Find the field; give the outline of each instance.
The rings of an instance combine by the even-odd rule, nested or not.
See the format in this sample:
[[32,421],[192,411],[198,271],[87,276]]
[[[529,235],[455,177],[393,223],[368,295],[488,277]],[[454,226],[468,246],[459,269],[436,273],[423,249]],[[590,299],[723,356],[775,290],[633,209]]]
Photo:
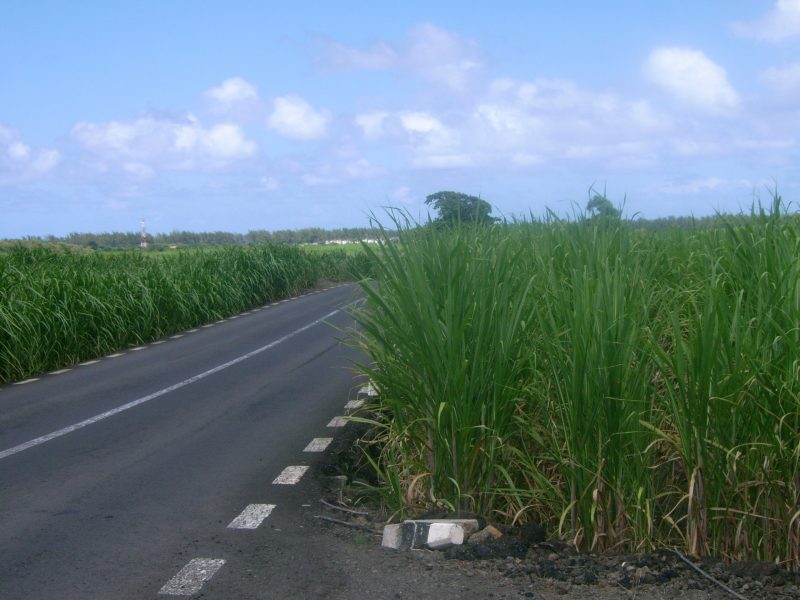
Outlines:
[[367,266],[362,255],[337,251],[311,253],[297,247],[262,245],[163,252],[119,251],[113,252],[75,251],[62,247],[7,245],[0,253],[0,383],[18,380],[146,342],[254,307],[314,286],[320,279],[338,280],[351,279]]
[[779,198],[770,209],[712,227],[643,231],[614,219],[554,220],[483,227],[424,228],[397,218],[399,241],[368,249],[376,265],[378,286],[363,285],[368,300],[357,316],[361,329],[359,342],[372,361],[362,367],[382,393],[375,438],[366,451],[380,475],[382,498],[398,512],[411,513],[434,507],[477,512],[507,522],[537,521],[582,549],[636,551],[671,545],[695,556],[769,560],[800,568],[800,218],[783,212]]

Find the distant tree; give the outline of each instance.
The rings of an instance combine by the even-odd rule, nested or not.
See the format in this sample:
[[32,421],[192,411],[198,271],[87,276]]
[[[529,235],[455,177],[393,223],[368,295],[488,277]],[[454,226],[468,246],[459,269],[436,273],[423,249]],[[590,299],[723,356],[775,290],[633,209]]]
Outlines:
[[497,218],[490,216],[492,208],[488,202],[478,197],[454,191],[440,191],[426,197],[425,203],[432,206],[439,213],[436,222],[450,224],[459,222],[483,224],[491,224],[496,222]]
[[613,219],[621,219],[622,211],[614,206],[612,202],[604,195],[598,194],[594,194],[587,203],[586,209],[591,213],[592,218]]

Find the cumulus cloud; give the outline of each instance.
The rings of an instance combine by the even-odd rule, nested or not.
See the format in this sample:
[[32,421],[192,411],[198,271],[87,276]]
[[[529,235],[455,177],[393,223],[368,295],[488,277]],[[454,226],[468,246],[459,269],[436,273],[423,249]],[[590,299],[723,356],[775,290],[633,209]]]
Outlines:
[[126,171],[136,175],[147,175],[149,169],[165,168],[175,170],[222,168],[230,164],[253,156],[257,150],[255,142],[248,140],[239,126],[231,123],[222,123],[206,127],[193,115],[189,114],[181,118],[170,118],[147,116],[131,121],[112,121],[103,123],[79,122],[72,127],[71,136],[81,147],[94,153],[103,159],[129,166]]
[[218,86],[210,88],[203,94],[208,98],[222,105],[228,106],[230,105],[258,101],[259,97],[257,89],[254,85],[239,77],[234,77],[225,80]]
[[691,108],[710,114],[724,114],[735,110],[740,105],[740,98],[729,82],[725,70],[705,56],[703,52],[689,48],[675,47],[662,47],[654,50],[647,59],[644,68],[645,77],[679,102]]
[[56,150],[48,148],[36,149],[22,141],[17,131],[0,124],[0,183],[11,183],[39,179],[50,175],[60,163],[62,158],[60,153]]
[[280,135],[287,138],[301,141],[319,139],[325,135],[330,118],[329,111],[322,109],[318,110],[301,97],[294,95],[289,95],[275,98],[273,102],[273,109],[267,120],[267,125]]
[[381,41],[365,49],[360,49],[330,41],[324,44],[319,60],[325,67],[335,70],[394,70],[412,73],[435,85],[459,92],[465,91],[482,72],[485,65],[483,55],[477,43],[448,30],[429,23],[419,23],[410,30],[404,43],[396,45]]
[[800,36],[800,0],[778,0],[771,10],[756,20],[742,23],[735,23],[732,27],[735,33],[743,37],[775,43]]

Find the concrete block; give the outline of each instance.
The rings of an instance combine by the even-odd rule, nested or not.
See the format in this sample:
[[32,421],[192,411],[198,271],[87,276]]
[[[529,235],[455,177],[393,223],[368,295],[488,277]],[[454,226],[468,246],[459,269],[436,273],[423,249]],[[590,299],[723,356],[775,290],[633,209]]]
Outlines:
[[452,523],[440,523],[432,523],[428,526],[427,547],[433,550],[439,550],[447,548],[453,545],[459,545],[463,544],[465,535],[464,530],[460,525]]

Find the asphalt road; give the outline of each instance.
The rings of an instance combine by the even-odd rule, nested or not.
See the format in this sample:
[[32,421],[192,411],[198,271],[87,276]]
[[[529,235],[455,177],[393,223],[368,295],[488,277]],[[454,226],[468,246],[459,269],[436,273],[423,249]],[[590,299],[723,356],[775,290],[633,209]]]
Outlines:
[[[348,285],[294,299],[158,343],[20,385],[0,387],[0,600],[162,598],[174,592],[189,594],[198,577],[202,585],[194,596],[227,598],[248,597],[282,597],[295,589],[314,590],[314,555],[301,535],[283,539],[293,527],[300,533],[303,526],[296,514],[309,508],[309,473],[295,485],[277,485],[272,482],[288,466],[309,466],[312,472],[319,455],[302,451],[312,438],[332,436],[331,420],[354,395],[353,361],[357,353],[338,341],[344,335],[333,327],[350,328],[353,322],[341,308],[356,298],[356,286]],[[227,527],[250,504],[275,505],[271,513],[251,531]],[[199,566],[186,582],[173,579],[188,565]]]

